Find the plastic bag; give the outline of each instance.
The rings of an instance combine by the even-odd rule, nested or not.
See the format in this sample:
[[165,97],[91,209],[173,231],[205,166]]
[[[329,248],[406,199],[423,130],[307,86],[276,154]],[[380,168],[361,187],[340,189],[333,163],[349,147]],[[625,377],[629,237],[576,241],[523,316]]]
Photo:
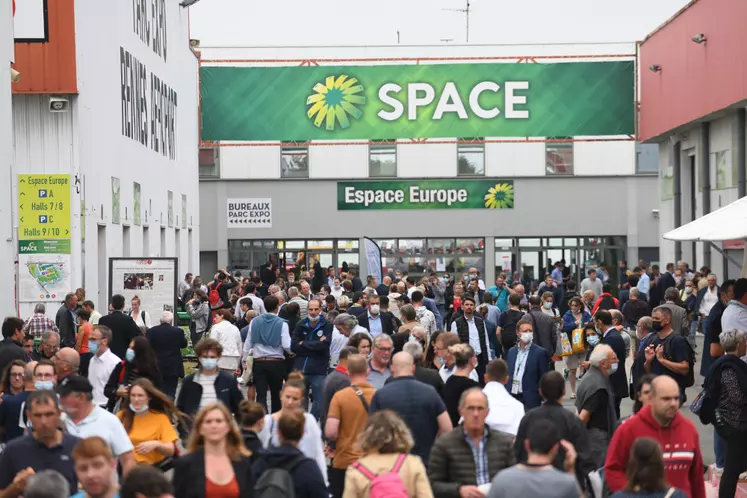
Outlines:
[[563,332],[561,335],[561,342],[562,350],[560,356],[563,357],[570,356],[574,354],[570,341],[568,337],[568,334]]
[[583,342],[584,334],[584,329],[579,328],[574,330],[571,333],[572,337],[571,339],[573,354],[582,353],[585,351],[584,340]]

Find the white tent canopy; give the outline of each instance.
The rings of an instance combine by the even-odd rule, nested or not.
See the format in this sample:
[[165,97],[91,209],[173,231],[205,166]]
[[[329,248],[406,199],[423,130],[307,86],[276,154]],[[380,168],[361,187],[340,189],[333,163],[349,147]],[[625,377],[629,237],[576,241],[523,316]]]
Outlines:
[[675,241],[717,241],[747,239],[747,196],[682,226],[664,234],[663,238]]
[[[703,241],[708,242],[747,239],[747,196],[702,217],[664,234],[663,238],[675,241]],[[745,249],[741,271],[741,277],[747,277],[747,251]]]

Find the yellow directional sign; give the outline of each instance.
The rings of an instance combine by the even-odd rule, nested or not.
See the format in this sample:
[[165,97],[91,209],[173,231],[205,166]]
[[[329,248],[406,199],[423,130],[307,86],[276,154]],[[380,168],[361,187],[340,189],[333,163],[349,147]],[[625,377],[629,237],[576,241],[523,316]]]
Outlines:
[[70,174],[18,174],[18,192],[19,240],[36,239],[70,239],[71,214],[70,207],[71,191]]

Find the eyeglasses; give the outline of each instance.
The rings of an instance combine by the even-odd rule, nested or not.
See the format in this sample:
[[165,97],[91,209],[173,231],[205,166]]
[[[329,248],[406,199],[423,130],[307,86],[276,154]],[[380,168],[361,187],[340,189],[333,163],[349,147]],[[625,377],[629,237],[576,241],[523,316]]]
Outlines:
[[13,378],[22,378],[24,375],[24,373],[10,373],[10,377]]

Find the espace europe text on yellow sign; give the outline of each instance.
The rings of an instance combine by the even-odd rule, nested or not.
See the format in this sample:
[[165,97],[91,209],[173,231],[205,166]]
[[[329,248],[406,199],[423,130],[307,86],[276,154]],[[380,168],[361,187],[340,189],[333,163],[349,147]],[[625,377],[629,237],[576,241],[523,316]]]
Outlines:
[[18,190],[19,240],[28,239],[69,239],[71,222],[70,205],[70,175],[64,174],[35,174],[31,175],[23,174],[18,176]]

